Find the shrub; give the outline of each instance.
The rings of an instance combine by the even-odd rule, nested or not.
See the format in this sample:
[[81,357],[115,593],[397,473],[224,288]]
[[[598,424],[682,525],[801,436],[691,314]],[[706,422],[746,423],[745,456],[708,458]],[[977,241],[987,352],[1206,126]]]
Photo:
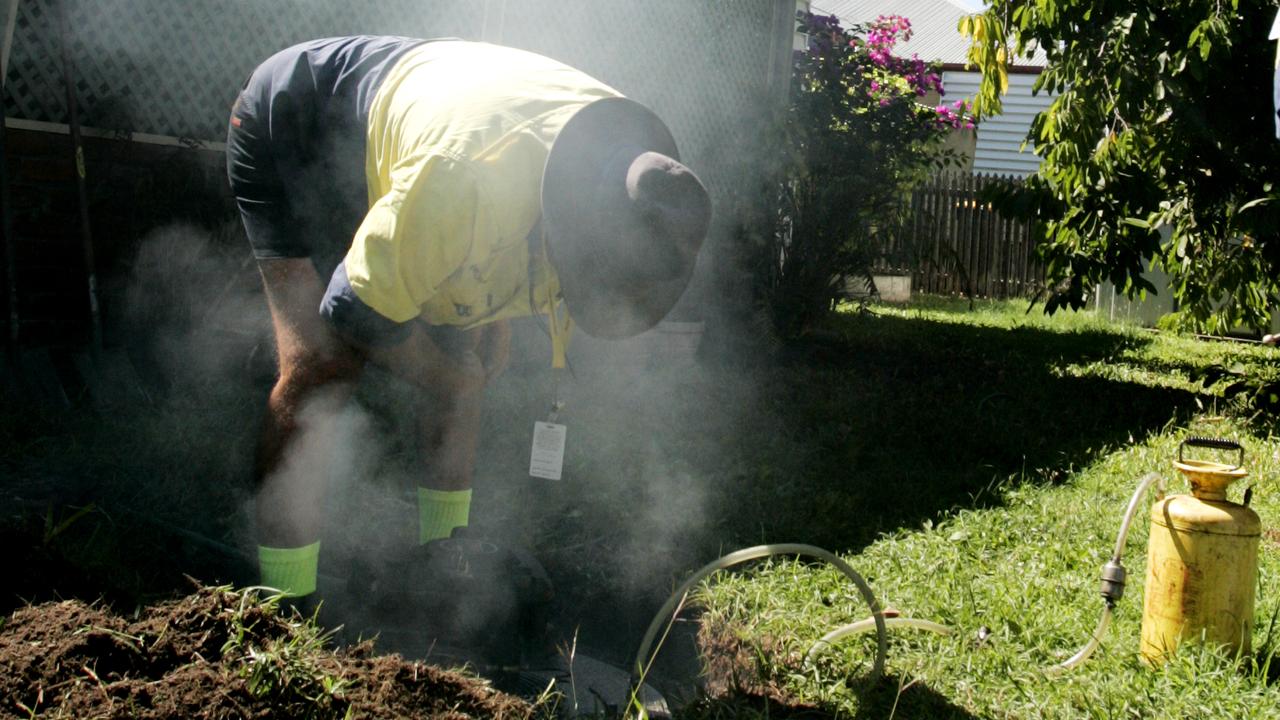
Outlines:
[[910,189],[934,169],[957,160],[955,154],[942,150],[948,132],[973,125],[963,101],[948,106],[925,103],[926,96],[944,93],[938,65],[892,55],[894,46],[912,35],[907,18],[883,15],[870,23],[843,28],[836,17],[798,13],[799,30],[808,36],[807,49],[794,52],[791,100],[779,128],[782,162],[777,175],[780,194],[773,232],[764,234],[756,269],[758,284],[776,327],[785,336],[797,336],[833,307],[848,276],[867,275],[906,208]]

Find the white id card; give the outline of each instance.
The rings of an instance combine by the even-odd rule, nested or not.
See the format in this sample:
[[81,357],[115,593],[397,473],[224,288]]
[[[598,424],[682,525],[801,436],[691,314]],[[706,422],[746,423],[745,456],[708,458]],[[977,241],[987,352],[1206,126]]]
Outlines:
[[566,425],[547,422],[535,422],[529,472],[530,476],[554,480],[561,480],[566,438]]

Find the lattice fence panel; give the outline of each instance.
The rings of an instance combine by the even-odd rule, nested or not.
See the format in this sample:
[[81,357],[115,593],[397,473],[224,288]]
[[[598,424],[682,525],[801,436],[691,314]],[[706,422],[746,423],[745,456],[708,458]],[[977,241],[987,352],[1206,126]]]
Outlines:
[[60,1],[66,5],[82,122],[89,127],[211,140],[223,138],[228,109],[245,77],[263,58],[297,41],[319,37],[359,33],[488,39],[546,54],[587,71],[654,109],[670,124],[685,157],[715,189],[731,181],[767,106],[775,0],[371,0],[363,3],[349,0],[21,0],[4,99],[7,116],[66,123],[57,14]]
[[344,0],[21,0],[4,99],[6,116],[54,122],[67,122],[57,16],[59,1],[65,4],[82,121],[85,126],[211,140],[225,136],[225,119],[239,86],[256,65],[275,51],[305,39],[350,34],[395,34],[424,37],[451,36],[479,38],[483,17],[483,3],[477,0],[380,0],[371,2]]

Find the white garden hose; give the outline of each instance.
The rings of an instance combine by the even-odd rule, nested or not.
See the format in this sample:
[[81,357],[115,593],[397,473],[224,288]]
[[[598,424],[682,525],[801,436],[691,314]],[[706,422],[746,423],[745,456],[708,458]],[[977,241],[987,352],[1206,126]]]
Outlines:
[[[836,641],[844,637],[865,632],[875,627],[875,617],[862,620],[842,626],[826,634],[813,645],[806,656],[806,663],[811,664],[818,653]],[[944,636],[952,634],[952,629],[945,625],[922,619],[892,616],[885,616],[884,621],[886,628],[904,627],[933,632]]]
[[1067,660],[1044,669],[1045,674],[1052,677],[1060,675],[1082,663],[1089,658],[1099,645],[1109,626],[1113,610],[1112,604],[1108,603],[1104,608],[1089,641]]
[[632,670],[631,688],[638,688],[648,672],[656,654],[650,652],[664,621],[668,632],[691,589],[707,577],[719,571],[744,562],[776,555],[792,555],[814,557],[827,561],[852,580],[872,612],[871,618],[860,622],[867,623],[867,629],[874,627],[877,634],[877,649],[870,675],[873,682],[881,676],[884,669],[887,650],[886,618],[869,585],[848,563],[829,551],[810,545],[786,543],[751,547],[728,554],[706,565],[691,576],[673,592],[651,622],[639,647]]

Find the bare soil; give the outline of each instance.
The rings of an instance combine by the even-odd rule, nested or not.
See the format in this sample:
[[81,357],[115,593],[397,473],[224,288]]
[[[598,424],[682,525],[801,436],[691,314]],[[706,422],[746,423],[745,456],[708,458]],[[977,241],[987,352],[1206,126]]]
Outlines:
[[[19,608],[4,620],[0,632],[0,718],[297,718],[530,718],[536,711],[529,703],[491,688],[484,680],[391,655],[376,655],[369,642],[342,649],[319,648],[290,656],[286,649],[298,647],[303,625],[299,618],[264,606],[224,588],[199,588],[193,594],[140,609],[132,619],[112,612],[103,605],[76,600],[53,601]],[[289,683],[269,681],[289,676]]]

